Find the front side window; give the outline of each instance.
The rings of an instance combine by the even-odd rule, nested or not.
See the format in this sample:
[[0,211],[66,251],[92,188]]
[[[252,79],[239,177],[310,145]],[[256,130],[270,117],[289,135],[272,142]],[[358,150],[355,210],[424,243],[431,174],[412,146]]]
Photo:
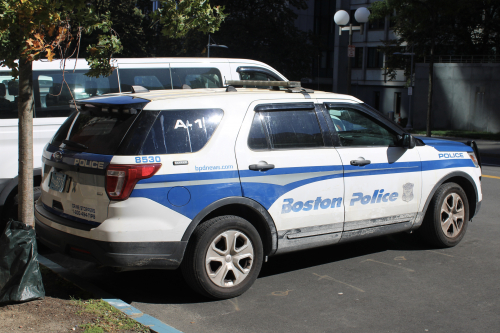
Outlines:
[[334,127],[338,134],[342,146],[397,146],[398,142],[398,135],[387,128],[382,124],[359,110],[348,108],[342,108],[330,108],[328,112]]
[[149,133],[139,154],[174,154],[196,152],[202,149],[207,143],[217,128],[223,116],[223,111],[220,109],[200,109],[196,110],[183,110],[161,111],[157,117]]
[[306,148],[323,147],[324,145],[321,131],[315,111],[311,110],[302,110],[298,111],[282,111],[258,112],[255,114],[249,136],[248,144],[251,149],[287,149]]
[[[265,81],[282,81],[282,80],[273,75],[270,74],[257,71],[247,71],[243,72],[240,72],[240,80],[244,80],[246,81],[250,80]],[[272,87],[264,86],[245,85],[244,88],[251,88],[268,89]]]

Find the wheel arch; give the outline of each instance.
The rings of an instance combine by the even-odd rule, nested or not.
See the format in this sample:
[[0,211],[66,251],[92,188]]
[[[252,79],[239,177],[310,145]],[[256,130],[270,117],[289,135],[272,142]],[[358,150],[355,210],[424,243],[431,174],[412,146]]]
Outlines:
[[[18,176],[17,176],[6,182],[6,184],[3,188],[0,193],[0,220],[4,220],[4,214],[6,214],[5,205],[10,203],[17,193],[18,181]],[[35,168],[33,171],[34,184],[41,184],[41,168]]]
[[228,197],[217,201],[204,208],[201,212],[197,214],[183,234],[182,241],[188,241],[197,226],[213,217],[225,215],[234,215],[245,219],[251,223],[257,230],[262,239],[264,250],[264,255],[271,255],[275,253],[277,249],[277,231],[273,220],[269,213],[262,205],[255,201],[248,198],[240,197]]
[[[18,176],[15,177],[9,180],[0,193],[0,207],[2,207],[11,196],[11,195],[14,190],[18,191],[16,189],[18,185]],[[38,179],[40,183],[41,181],[41,168],[37,168],[33,170],[34,183],[36,186]]]
[[466,194],[469,205],[469,220],[471,220],[476,214],[479,207],[478,202],[478,190],[474,181],[470,175],[464,172],[460,171],[456,171],[449,174],[440,179],[435,185],[429,194],[427,198],[426,202],[422,211],[425,214],[432,199],[435,193],[440,186],[446,183],[456,183],[462,187]]

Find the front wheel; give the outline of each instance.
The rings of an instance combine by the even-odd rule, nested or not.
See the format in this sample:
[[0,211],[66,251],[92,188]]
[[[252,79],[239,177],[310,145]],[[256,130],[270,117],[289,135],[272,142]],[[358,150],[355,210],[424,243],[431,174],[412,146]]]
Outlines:
[[185,279],[192,289],[208,297],[215,299],[225,299],[235,297],[240,295],[250,288],[256,279],[261,269],[263,258],[263,248],[261,239],[256,229],[245,219],[235,216],[222,216],[214,218],[203,223],[196,228],[189,243],[181,268]]
[[469,222],[469,207],[467,197],[462,188],[457,183],[447,183],[440,186],[434,195],[430,203],[421,228],[419,229],[419,233],[429,242],[434,245],[440,247],[452,247],[458,244],[464,236]]

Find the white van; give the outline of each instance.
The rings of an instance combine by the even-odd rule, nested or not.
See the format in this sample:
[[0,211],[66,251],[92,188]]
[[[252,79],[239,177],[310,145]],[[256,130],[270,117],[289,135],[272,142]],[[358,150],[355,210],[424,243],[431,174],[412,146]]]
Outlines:
[[[35,105],[33,125],[34,129],[34,169],[35,185],[41,182],[41,158],[43,148],[63,122],[73,112],[69,102],[72,98],[79,99],[102,95],[107,93],[130,92],[133,85],[143,86],[149,90],[193,88],[221,88],[226,80],[256,80],[287,81],[285,77],[273,68],[261,62],[243,59],[205,58],[124,58],[112,60],[117,68],[109,77],[91,78],[84,75],[90,68],[85,60],[67,60],[63,74],[61,61],[37,61],[33,63],[33,88]],[[0,168],[0,221],[5,221],[11,217],[16,218],[17,214],[18,134],[18,112],[17,108],[18,82],[13,81],[8,68],[0,68],[0,153],[3,158]],[[40,190],[35,188],[35,197]]]

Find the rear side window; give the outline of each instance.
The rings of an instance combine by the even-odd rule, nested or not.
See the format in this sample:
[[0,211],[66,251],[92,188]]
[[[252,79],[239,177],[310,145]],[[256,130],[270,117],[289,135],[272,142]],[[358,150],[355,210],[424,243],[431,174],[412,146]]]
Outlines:
[[170,71],[168,67],[166,68],[120,68],[119,71],[120,84],[122,92],[130,92],[133,85],[137,85],[142,86],[150,90],[171,89],[171,82]]
[[[127,114],[106,114],[101,112],[97,113],[88,111],[75,112],[71,117],[70,116],[60,128],[52,140],[51,144],[58,145],[65,144],[67,149],[97,154],[114,155],[125,135],[133,123],[137,115]],[[69,140],[70,142],[63,143],[63,140]]]
[[196,152],[202,149],[207,143],[217,128],[223,116],[223,111],[220,109],[200,109],[196,110],[183,110],[161,111],[158,115],[149,133],[139,154],[174,154]]
[[[251,149],[263,149],[267,148],[274,149],[286,149],[307,148],[322,147],[324,144],[320,127],[315,111],[311,110],[301,110],[299,111],[282,111],[260,112],[256,113],[249,136],[248,144]],[[264,132],[268,139],[268,143],[262,139]]]
[[184,84],[187,85],[193,89],[200,88],[222,88],[222,79],[220,71],[216,68],[171,68],[173,89],[182,89]]

